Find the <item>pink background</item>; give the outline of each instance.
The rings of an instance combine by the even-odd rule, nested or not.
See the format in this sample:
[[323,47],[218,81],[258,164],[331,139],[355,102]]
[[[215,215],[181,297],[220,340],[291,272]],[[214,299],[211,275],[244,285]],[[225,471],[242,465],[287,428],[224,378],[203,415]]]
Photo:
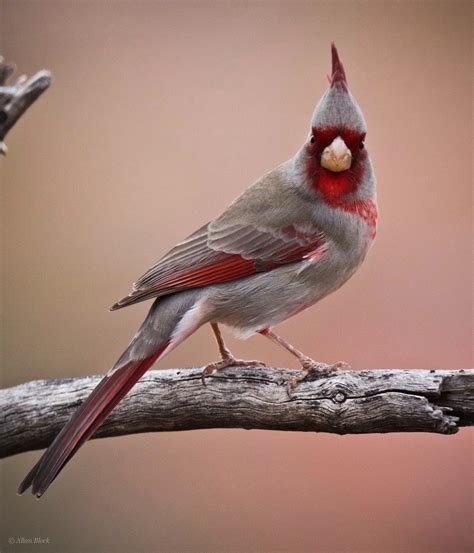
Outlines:
[[[36,379],[103,373],[111,366],[145,315],[148,303],[110,314],[107,307],[130,290],[131,282],[176,242],[214,216],[259,176],[293,154],[306,136],[313,107],[325,89],[330,68],[330,41],[335,40],[345,64],[349,83],[364,111],[369,127],[367,142],[379,182],[380,226],[376,243],[361,271],[339,292],[277,329],[291,342],[319,360],[349,360],[354,368],[459,368],[472,366],[471,335],[471,17],[471,2],[171,2],[29,2],[13,0],[1,2],[1,50],[28,75],[45,66],[54,73],[54,84],[7,137],[10,153],[0,164],[3,192],[3,381],[5,386]],[[1,550],[20,551],[20,546],[8,547],[7,537],[50,537],[45,551],[281,552],[462,553],[472,549],[472,431],[466,428],[454,437],[417,434],[350,436],[234,430],[218,430],[134,436],[92,442],[85,446],[41,501],[15,495],[17,484],[39,455],[38,451],[2,461],[3,529]],[[216,359],[210,328],[203,328],[158,366],[193,366]],[[261,358],[274,365],[297,367],[293,359],[259,336],[242,343],[229,340],[238,356]]]

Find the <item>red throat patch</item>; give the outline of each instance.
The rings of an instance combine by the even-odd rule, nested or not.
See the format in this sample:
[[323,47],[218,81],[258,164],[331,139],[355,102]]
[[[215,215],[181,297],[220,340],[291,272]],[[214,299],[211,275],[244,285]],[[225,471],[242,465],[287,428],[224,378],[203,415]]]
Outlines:
[[368,224],[371,230],[371,236],[375,239],[378,214],[376,203],[372,199],[362,200],[348,200],[347,195],[356,192],[359,184],[363,176],[363,165],[360,161],[347,171],[339,173],[333,173],[321,167],[315,167],[317,162],[314,158],[310,158],[308,165],[308,174],[311,179],[312,185],[317,191],[321,193],[325,202],[330,206],[359,216]]
[[[349,194],[356,191],[358,182],[361,175],[357,175],[351,170],[346,171],[339,173],[334,173],[321,167],[320,169],[314,183],[316,187],[322,194],[326,202],[330,203],[330,202],[340,200]],[[356,172],[361,173],[361,171]]]

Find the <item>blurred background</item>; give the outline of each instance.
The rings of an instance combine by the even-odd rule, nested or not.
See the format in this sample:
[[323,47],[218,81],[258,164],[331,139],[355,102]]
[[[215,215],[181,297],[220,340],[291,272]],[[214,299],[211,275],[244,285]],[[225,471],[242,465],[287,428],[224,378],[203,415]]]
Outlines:
[[[1,1],[1,51],[29,76],[42,67],[52,70],[55,82],[8,135],[9,157],[0,160],[2,187],[3,387],[35,379],[104,373],[114,362],[146,314],[149,303],[111,314],[107,307],[130,291],[131,283],[174,244],[214,216],[263,173],[293,155],[307,135],[312,109],[326,88],[330,66],[330,41],[335,40],[345,65],[349,84],[365,114],[369,129],[367,144],[378,176],[380,215],[378,238],[361,271],[336,294],[277,328],[284,337],[312,356],[323,361],[348,360],[354,368],[460,368],[472,366],[471,333],[472,8],[470,2],[189,2]],[[259,552],[464,553],[472,550],[472,431],[466,428],[453,437],[413,434],[351,436],[234,430],[216,430],[141,435],[88,442],[40,502],[14,495],[18,484],[40,452],[19,455],[2,461],[2,551],[20,551],[20,545],[8,546],[8,537],[48,537],[51,543],[40,548],[52,552]],[[217,358],[210,328],[202,328],[157,366],[177,367],[202,365]],[[297,367],[294,360],[260,336],[244,342],[228,341],[238,356],[265,359],[269,365]]]

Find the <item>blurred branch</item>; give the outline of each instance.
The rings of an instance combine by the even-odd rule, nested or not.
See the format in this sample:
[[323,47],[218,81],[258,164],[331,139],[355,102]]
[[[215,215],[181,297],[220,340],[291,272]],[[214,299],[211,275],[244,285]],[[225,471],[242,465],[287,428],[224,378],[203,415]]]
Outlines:
[[[387,370],[345,371],[303,382],[295,391],[292,399],[288,398],[285,383],[294,372],[284,369],[242,367],[224,370],[207,379],[207,386],[202,386],[201,369],[176,369],[148,372],[117,407],[95,434],[95,438],[156,431],[172,431],[211,428],[232,428],[329,432],[339,434],[402,432],[432,432],[444,434],[455,434],[460,427],[474,425],[474,370]],[[47,447],[76,409],[98,383],[102,376],[33,381],[0,391],[0,457]]]
[[46,70],[39,71],[29,79],[25,75],[21,75],[12,85],[6,85],[7,81],[16,70],[15,64],[3,64],[3,57],[0,56],[0,154],[6,154],[7,148],[3,141],[7,133],[15,124],[20,117],[51,84],[51,73]]

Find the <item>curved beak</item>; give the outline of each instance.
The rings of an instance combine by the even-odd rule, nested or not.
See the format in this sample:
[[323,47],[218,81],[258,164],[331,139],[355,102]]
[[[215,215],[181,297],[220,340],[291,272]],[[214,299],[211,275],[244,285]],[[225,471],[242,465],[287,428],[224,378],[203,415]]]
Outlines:
[[352,161],[352,154],[342,138],[338,135],[330,145],[323,150],[321,157],[321,166],[333,172],[341,172],[350,168]]

